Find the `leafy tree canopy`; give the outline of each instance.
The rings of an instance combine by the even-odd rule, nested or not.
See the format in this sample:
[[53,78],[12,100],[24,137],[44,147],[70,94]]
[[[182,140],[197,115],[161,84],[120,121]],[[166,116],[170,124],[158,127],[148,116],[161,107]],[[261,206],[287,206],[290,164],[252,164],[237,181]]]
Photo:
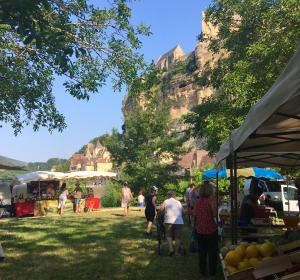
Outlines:
[[214,0],[206,13],[206,20],[219,28],[218,37],[207,38],[200,36],[202,40],[208,42],[209,48],[214,54],[224,53],[216,64],[208,63],[203,66],[203,70],[197,80],[200,85],[213,87],[215,91],[214,95],[204,100],[202,104],[196,107],[184,120],[190,125],[190,135],[207,138],[208,150],[212,153],[218,151],[219,147],[228,137],[233,129],[240,126],[249,110],[268,90],[282,71],[284,67],[295,51],[300,34],[300,2],[296,0],[247,0],[243,1],[229,0]]
[[33,129],[36,130],[42,126],[52,130],[63,130],[66,126],[64,116],[57,110],[52,90],[52,85],[55,75],[63,77],[65,90],[74,97],[78,99],[89,99],[91,93],[96,93],[111,78],[114,90],[119,90],[125,85],[131,85],[140,71],[144,66],[143,57],[136,51],[141,47],[140,36],[150,34],[149,28],[144,25],[134,26],[130,23],[131,11],[126,0],[101,1],[101,8],[94,6],[87,0],[0,0],[0,123],[10,123],[17,135],[25,125],[33,124]]
[[110,153],[115,164],[121,167],[126,179],[130,182],[135,190],[147,188],[154,184],[161,187],[168,183],[176,181],[174,173],[178,168],[177,163],[180,154],[184,152],[183,144],[186,139],[172,126],[172,122],[170,118],[170,109],[167,102],[162,102],[160,97],[161,89],[161,76],[158,70],[152,69],[155,71],[150,71],[148,75],[143,75],[141,85],[143,89],[143,93],[138,97],[134,91],[130,93],[132,98],[132,110],[125,115],[122,134],[115,130],[111,134],[110,139],[106,139],[106,145]]

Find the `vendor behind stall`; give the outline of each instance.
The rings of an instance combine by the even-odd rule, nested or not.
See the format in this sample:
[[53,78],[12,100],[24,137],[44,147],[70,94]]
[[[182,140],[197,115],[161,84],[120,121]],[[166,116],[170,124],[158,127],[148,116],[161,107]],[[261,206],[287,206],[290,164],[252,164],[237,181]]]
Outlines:
[[259,180],[255,179],[251,181],[251,185],[250,187],[249,194],[245,196],[242,202],[241,208],[240,219],[240,224],[245,224],[243,225],[249,224],[251,223],[251,219],[255,218],[255,211],[259,206],[259,205],[258,201],[263,192],[262,188],[259,186],[258,181]]

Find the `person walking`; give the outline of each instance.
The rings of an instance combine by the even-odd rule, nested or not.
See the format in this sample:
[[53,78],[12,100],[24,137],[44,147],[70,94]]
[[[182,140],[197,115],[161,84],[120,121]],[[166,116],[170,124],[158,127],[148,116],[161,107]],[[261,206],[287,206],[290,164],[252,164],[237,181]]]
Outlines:
[[[182,214],[182,206],[180,202],[176,199],[176,195],[175,191],[170,191],[166,194],[168,198],[163,202],[159,210],[160,212],[164,212],[164,223],[165,227],[166,237],[169,247],[169,256],[173,256],[174,254],[179,255],[183,254],[181,238],[181,234],[183,225],[184,224]],[[173,246],[173,237],[175,240],[175,252]]]
[[124,209],[124,216],[128,216],[128,212],[130,204],[130,203],[133,199],[133,196],[131,190],[128,185],[129,184],[125,182],[122,188],[121,193],[121,207],[125,208]]
[[147,222],[146,236],[149,237],[151,236],[153,223],[156,213],[156,202],[158,189],[156,186],[152,186],[151,189],[150,193],[146,196],[145,200],[146,206],[145,211],[145,215]]
[[63,183],[61,189],[61,191],[59,197],[58,212],[61,216],[62,215],[64,210],[67,199],[67,197],[69,194],[69,193],[66,187],[66,183]]
[[198,238],[199,260],[200,273],[204,276],[206,275],[206,266],[207,258],[208,256],[209,268],[209,272],[210,276],[216,275],[216,271],[218,256],[218,242],[217,221],[216,223],[217,213],[216,202],[213,196],[213,189],[214,187],[212,183],[205,181],[200,185],[199,190],[199,198],[196,203],[194,210],[195,220],[195,226]]
[[192,225],[192,219],[194,206],[196,203],[197,197],[196,190],[195,192],[196,185],[193,183],[191,183],[189,187],[186,191],[185,195],[185,199],[187,204],[187,216],[188,224]]
[[80,183],[79,182],[75,182],[77,183],[74,185],[76,185],[74,197],[75,211],[75,213],[80,213],[81,211],[81,200],[83,192],[80,186]]

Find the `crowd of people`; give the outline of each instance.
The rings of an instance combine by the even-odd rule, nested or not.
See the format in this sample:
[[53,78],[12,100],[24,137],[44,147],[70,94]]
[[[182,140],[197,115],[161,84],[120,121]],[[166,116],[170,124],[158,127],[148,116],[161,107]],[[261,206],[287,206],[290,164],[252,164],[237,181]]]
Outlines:
[[81,213],[82,211],[81,200],[83,197],[83,191],[81,187],[79,182],[76,182],[75,184],[75,188],[74,192],[70,193],[67,188],[65,183],[62,184],[60,191],[58,203],[58,208],[57,210],[58,214],[62,215],[64,213],[64,209],[66,205],[67,199],[71,197],[72,195],[73,201],[73,209],[75,213]]
[[[199,256],[199,266],[201,275],[206,275],[207,259],[208,261],[208,271],[209,275],[215,275],[216,273],[218,254],[218,239],[217,212],[216,201],[214,195],[214,185],[209,182],[204,182],[197,188],[193,182],[186,191],[184,197],[187,207],[187,221],[192,227],[197,236]],[[183,215],[183,205],[176,197],[175,191],[167,191],[167,197],[159,207],[157,203],[158,187],[152,186],[149,193],[144,197],[140,190],[138,200],[138,206],[142,208],[145,204],[146,230],[145,236],[151,238],[155,216],[159,220],[158,216],[163,215],[163,224],[166,238],[169,250],[168,256],[181,256],[185,254],[184,247],[182,243],[182,231],[184,222]],[[122,206],[124,209],[124,215],[127,216],[130,203],[133,201],[133,194],[126,182],[121,191],[122,201]]]

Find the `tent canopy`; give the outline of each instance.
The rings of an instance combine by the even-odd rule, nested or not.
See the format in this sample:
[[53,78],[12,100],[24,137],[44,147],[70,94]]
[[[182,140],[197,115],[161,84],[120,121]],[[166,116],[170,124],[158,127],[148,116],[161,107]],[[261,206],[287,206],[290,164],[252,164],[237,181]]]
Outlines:
[[107,178],[112,177],[110,178],[116,177],[117,174],[113,172],[97,171],[74,171],[76,172],[65,173],[66,175],[66,179],[83,179],[105,177]]
[[26,182],[37,181],[58,180],[78,179],[82,179],[103,178],[116,177],[116,173],[111,172],[97,171],[81,171],[66,173],[60,172],[40,171],[36,171],[30,173],[17,175],[16,177],[18,181],[26,183]]
[[[283,176],[276,171],[274,170],[259,168],[253,167],[255,168],[251,168],[237,169],[237,176],[240,177],[248,177],[253,176],[253,177],[270,179],[281,180],[283,179]],[[216,179],[217,174],[217,170],[215,169],[212,169],[204,171],[203,175],[203,179],[205,180]],[[230,170],[228,169],[223,169],[218,172],[218,178],[230,178]]]
[[66,174],[61,172],[40,171],[39,171],[37,171],[33,172],[24,174],[16,175],[17,180],[23,183],[25,183],[33,181],[38,181],[57,180],[61,180],[66,178]]
[[0,169],[11,170],[27,170],[27,163],[13,159],[2,156],[0,156]]
[[225,166],[225,161],[233,152],[237,152],[237,168],[254,166],[265,167],[279,166],[286,169],[300,166],[300,47],[298,44],[298,48],[294,56],[292,57],[284,70],[268,92],[251,108],[243,124],[237,129],[233,131],[228,142],[222,145],[217,155],[217,161],[219,169]]

